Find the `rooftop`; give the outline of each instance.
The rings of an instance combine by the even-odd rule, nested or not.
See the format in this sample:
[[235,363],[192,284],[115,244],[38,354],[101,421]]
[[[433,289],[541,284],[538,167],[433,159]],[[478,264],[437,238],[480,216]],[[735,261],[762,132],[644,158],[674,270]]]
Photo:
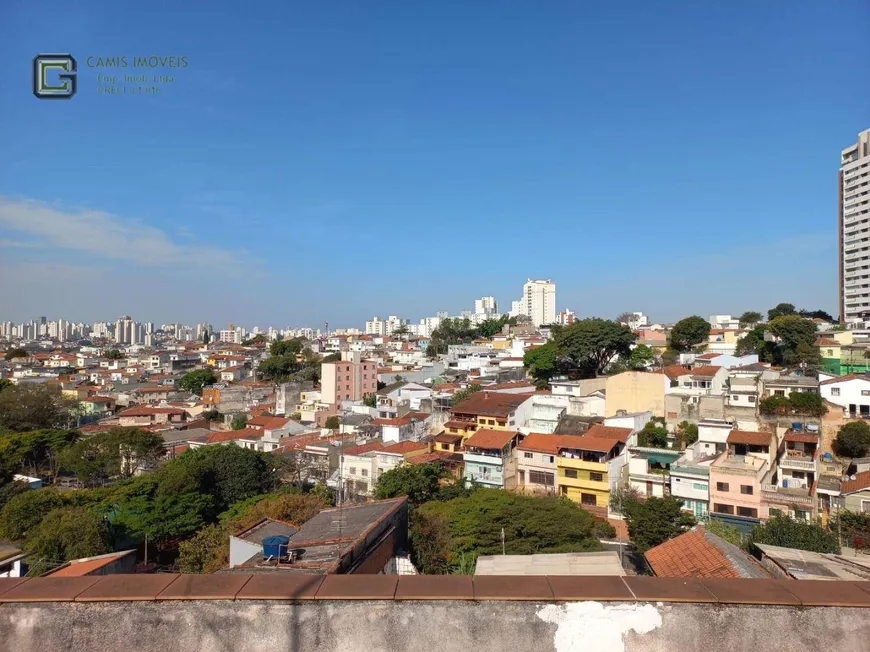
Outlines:
[[612,551],[605,552],[568,553],[480,556],[477,560],[475,575],[542,576],[563,576],[567,575],[584,576],[624,576],[625,572],[620,562],[619,553]]
[[84,558],[73,560],[58,568],[43,575],[45,577],[49,576],[53,578],[68,577],[81,577],[90,575],[110,564],[119,560],[127,556],[135,553],[135,550],[125,550],[127,551],[116,552],[98,556]]
[[860,563],[859,558],[845,557],[839,555],[819,553],[757,543],[753,544],[782,571],[789,576],[799,580],[870,580],[870,562],[866,558]]
[[474,448],[500,450],[506,446],[509,442],[521,433],[514,431],[505,431],[486,429],[479,429],[466,440],[465,444],[466,448]]
[[613,439],[622,443],[626,443],[633,429],[626,428],[607,426],[599,424],[595,424],[590,427],[584,436],[598,438]]
[[696,526],[687,532],[650,549],[645,555],[648,562],[656,575],[662,577],[752,578],[766,578],[770,575],[758,564],[737,546],[708,531],[702,526]]
[[514,411],[534,394],[530,393],[517,394],[500,392],[488,392],[484,390],[473,393],[459,405],[452,408],[452,414],[468,414],[506,417]]
[[751,431],[733,430],[728,434],[727,441],[728,444],[756,445],[757,446],[770,446],[773,435],[768,432],[759,432]]

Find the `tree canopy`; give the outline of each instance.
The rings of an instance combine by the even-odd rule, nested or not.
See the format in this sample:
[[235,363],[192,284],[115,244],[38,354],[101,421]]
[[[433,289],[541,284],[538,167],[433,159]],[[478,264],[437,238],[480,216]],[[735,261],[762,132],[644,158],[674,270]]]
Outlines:
[[177,381],[177,386],[182,389],[189,391],[199,396],[202,396],[203,387],[217,382],[218,378],[211,368],[192,371],[186,374]]
[[754,327],[762,320],[762,313],[755,311],[745,311],[739,318],[739,325],[741,328]]
[[378,478],[375,490],[375,496],[378,500],[403,496],[408,496],[409,502],[413,507],[435,499],[439,495],[441,479],[446,476],[444,468],[437,464],[404,464],[385,472]]
[[[463,559],[474,559],[478,555],[502,554],[501,532],[504,528],[504,548],[507,554],[531,554],[541,552],[571,552],[595,551],[602,549],[593,532],[595,521],[593,516],[565,497],[535,497],[516,494],[496,489],[479,489],[468,496],[447,501],[430,501],[414,510],[411,530],[412,552],[415,563],[421,572],[428,574],[446,573],[459,568]],[[467,569],[473,572],[473,563]]]
[[451,402],[451,406],[455,408],[458,405],[464,401],[473,394],[481,390],[481,387],[479,383],[472,383],[463,388],[465,389],[456,390],[452,396]]
[[669,336],[670,346],[678,351],[685,352],[689,351],[698,345],[705,344],[708,340],[711,328],[710,323],[705,319],[699,316],[691,316],[678,321],[671,330]]
[[63,428],[69,426],[72,420],[70,412],[75,405],[75,401],[63,397],[59,389],[44,385],[25,383],[9,387],[0,393],[0,430],[25,431],[43,429]]
[[633,332],[626,327],[609,320],[597,318],[587,318],[575,322],[557,331],[554,338],[558,358],[567,360],[576,368],[583,371],[588,375],[596,376],[602,374],[607,367],[616,356],[630,356],[631,346],[637,340]]
[[769,520],[754,527],[750,537],[750,542],[824,553],[840,554],[840,547],[836,535],[827,531],[817,523],[800,521],[776,514]]
[[642,447],[661,448],[668,448],[668,432],[663,422],[656,420],[651,420],[645,425],[643,429],[638,432],[638,445]]
[[116,349],[109,349],[103,353],[103,357],[109,360],[119,360],[124,358],[124,354],[120,350]]
[[643,501],[638,500],[629,494],[622,504],[622,511],[625,516],[630,539],[635,546],[638,552],[644,553],[651,548],[660,544],[685,532],[695,524],[695,520],[692,515],[682,510],[682,501],[672,496],[662,498],[656,497],[649,497]]
[[[113,548],[106,522],[99,515],[84,507],[71,506],[52,510],[38,524],[26,542],[25,549],[33,555],[31,570],[37,572],[44,571],[60,562],[109,553]],[[46,561],[54,562],[50,566]]]
[[118,427],[108,431],[95,434],[77,441],[64,449],[60,455],[59,465],[62,469],[74,473],[79,481],[88,486],[99,484],[111,479],[131,477],[138,468],[152,469],[165,452],[162,439],[159,435],[136,428]]
[[771,321],[779,317],[791,315],[796,315],[797,311],[793,303],[780,303],[768,311],[768,321]]
[[870,425],[862,421],[858,421],[845,424],[839,429],[834,442],[837,454],[846,457],[857,458],[864,457],[870,449]]
[[14,360],[15,358],[28,357],[28,353],[25,349],[21,348],[15,347],[6,350],[4,357],[6,361]]

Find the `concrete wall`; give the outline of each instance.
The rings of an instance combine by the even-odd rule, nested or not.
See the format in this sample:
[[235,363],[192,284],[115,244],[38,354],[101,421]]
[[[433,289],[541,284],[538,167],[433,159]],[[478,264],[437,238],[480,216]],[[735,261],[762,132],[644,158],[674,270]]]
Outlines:
[[614,415],[621,409],[631,412],[651,411],[655,417],[665,417],[665,391],[669,382],[667,376],[655,373],[631,371],[606,377],[606,409],[608,417]]
[[577,649],[604,652],[816,652],[822,648],[845,652],[866,652],[870,638],[870,608],[719,605],[683,603],[622,603],[578,602],[556,603],[477,601],[356,601],[291,603],[284,601],[186,601],[10,604],[0,607],[0,649],[4,651],[86,650],[90,652],[165,652],[167,648],[180,652],[261,652],[265,650],[287,652],[418,652],[422,650],[492,652],[519,650],[526,652],[569,652]]

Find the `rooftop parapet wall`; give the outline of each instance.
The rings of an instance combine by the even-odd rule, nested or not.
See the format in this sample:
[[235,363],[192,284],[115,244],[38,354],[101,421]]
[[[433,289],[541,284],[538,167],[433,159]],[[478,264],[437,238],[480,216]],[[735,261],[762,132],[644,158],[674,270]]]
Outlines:
[[357,576],[289,577],[268,573],[200,576],[139,575],[0,581],[0,651],[86,650],[90,652],[242,651],[422,651],[503,652],[514,649],[530,652],[585,650],[600,652],[669,652],[812,651],[864,652],[870,648],[870,582],[819,582],[792,580],[691,580],[637,577]]

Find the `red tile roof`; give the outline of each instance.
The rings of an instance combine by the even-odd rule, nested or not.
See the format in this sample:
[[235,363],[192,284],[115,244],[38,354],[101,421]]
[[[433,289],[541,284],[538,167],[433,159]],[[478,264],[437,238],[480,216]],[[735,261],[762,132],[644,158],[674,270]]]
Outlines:
[[722,354],[716,353],[706,353],[696,357],[697,360],[710,360],[720,356]]
[[671,365],[663,368],[662,371],[667,377],[673,380],[681,376],[688,375],[694,373],[693,371],[688,369],[682,365]]
[[245,428],[245,429],[217,432],[208,437],[207,444],[215,444],[224,442],[244,439],[249,440],[261,439],[263,435],[262,431],[254,429]]
[[445,428],[466,429],[470,427],[472,428],[476,427],[476,424],[472,422],[456,420],[448,420],[444,425]]
[[820,382],[820,385],[825,385],[832,384],[854,380],[859,380],[870,381],[870,377],[869,377],[862,373],[859,374],[854,373],[825,380]]
[[[689,531],[652,548],[646,552],[645,557],[656,575],[662,577],[742,578],[744,576],[717,546],[708,539],[702,527],[696,527]],[[751,563],[747,558],[746,563]]]
[[149,416],[159,414],[186,414],[185,410],[176,408],[167,408],[155,407],[140,406],[136,407],[133,407],[123,411],[117,416],[124,417]]
[[801,433],[790,431],[784,435],[784,441],[788,442],[805,443],[814,443],[818,444],[820,442],[820,438],[819,434]]
[[607,453],[614,449],[620,442],[615,439],[611,438],[591,437],[588,433],[576,438],[579,445],[572,444],[567,447],[582,450]]
[[627,443],[628,437],[632,434],[632,429],[626,428],[607,426],[596,424],[590,427],[584,436],[597,438],[614,439],[623,443]]
[[732,444],[756,445],[763,446],[770,446],[773,433],[763,432],[732,430],[727,437],[727,443]]
[[855,492],[870,488],[870,471],[866,471],[856,474],[854,480],[850,479],[842,483],[841,490],[842,495]]
[[278,429],[284,427],[291,420],[286,417],[278,417],[266,415],[260,415],[249,420],[245,425],[250,428],[253,427],[262,428],[267,430]]
[[534,393],[513,394],[515,393],[489,392],[483,390],[474,393],[452,409],[452,414],[467,414],[506,417],[513,412],[523,403],[531,397]]
[[[555,454],[558,454],[559,444],[565,441],[566,437],[572,438],[572,435],[564,435],[537,433],[529,433],[517,447],[522,450],[533,451]],[[579,437],[573,437],[573,439],[579,439]]]
[[698,367],[691,370],[691,374],[694,376],[713,376],[723,367],[714,365],[707,365],[702,367]]
[[46,574],[43,576],[58,577],[81,577],[86,576],[118,560],[130,552],[125,550],[124,552],[100,556],[96,558],[85,558],[81,560],[73,560],[66,565],[52,572]]
[[480,429],[468,438],[465,444],[466,448],[471,447],[476,448],[501,450],[506,445],[515,437],[520,434],[515,431],[505,431],[486,429]]

